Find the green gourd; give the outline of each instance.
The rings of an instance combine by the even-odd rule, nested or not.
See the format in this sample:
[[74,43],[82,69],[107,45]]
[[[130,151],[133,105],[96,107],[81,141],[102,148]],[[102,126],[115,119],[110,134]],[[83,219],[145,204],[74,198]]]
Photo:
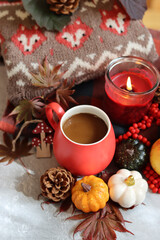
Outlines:
[[144,168],[147,163],[149,160],[149,154],[147,146],[143,144],[143,143],[136,139],[133,139],[129,138],[129,139],[121,141],[121,142],[117,144],[114,159],[115,163],[117,164],[119,168],[124,168],[130,170],[137,170],[139,171]]

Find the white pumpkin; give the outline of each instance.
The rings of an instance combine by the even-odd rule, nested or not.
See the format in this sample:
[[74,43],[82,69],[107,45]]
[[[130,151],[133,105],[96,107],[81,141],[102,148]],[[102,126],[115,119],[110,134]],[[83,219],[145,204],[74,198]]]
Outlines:
[[110,198],[114,201],[120,204],[122,207],[127,208],[140,204],[144,201],[148,187],[147,181],[143,179],[141,174],[137,171],[130,171],[126,169],[120,169],[117,173],[111,176],[108,182],[109,192]]

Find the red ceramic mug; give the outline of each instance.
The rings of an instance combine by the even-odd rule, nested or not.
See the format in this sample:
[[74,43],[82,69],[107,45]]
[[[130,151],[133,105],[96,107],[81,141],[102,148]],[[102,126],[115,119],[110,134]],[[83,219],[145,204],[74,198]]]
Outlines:
[[[108,166],[112,159],[114,155],[116,142],[115,137],[114,131],[110,120],[105,112],[98,108],[94,106],[88,105],[82,105],[76,106],[70,109],[65,112],[61,106],[57,102],[53,102],[48,104],[46,108],[46,115],[51,125],[55,130],[53,142],[53,151],[56,159],[59,164],[63,167],[69,170],[72,174],[80,176],[85,175],[97,174],[103,170]],[[90,144],[84,144],[78,143],[73,141],[67,137],[63,130],[63,125],[67,119],[72,116],[81,113],[87,113],[95,115],[104,121],[108,129],[104,137],[98,141]],[[53,110],[59,118],[59,123],[54,122],[53,117]]]

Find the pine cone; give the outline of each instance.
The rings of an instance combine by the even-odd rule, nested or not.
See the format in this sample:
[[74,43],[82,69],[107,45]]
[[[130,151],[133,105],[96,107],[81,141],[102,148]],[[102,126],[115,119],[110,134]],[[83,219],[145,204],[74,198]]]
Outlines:
[[79,4],[79,1],[81,0],[46,0],[47,2],[50,6],[50,10],[57,13],[58,14],[69,14],[74,12],[77,8]]
[[62,168],[58,167],[56,168],[52,168],[48,170],[41,176],[40,181],[42,193],[43,196],[48,198],[54,201],[54,202],[58,202],[67,198],[71,193],[71,188],[73,187],[75,180],[70,172]]
[[154,102],[159,103],[160,103],[160,84],[155,94],[154,98]]

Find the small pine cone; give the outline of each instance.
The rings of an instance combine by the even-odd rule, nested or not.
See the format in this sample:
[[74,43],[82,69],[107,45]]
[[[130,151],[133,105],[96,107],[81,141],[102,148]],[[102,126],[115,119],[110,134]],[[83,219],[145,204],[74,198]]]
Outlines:
[[42,193],[43,196],[54,201],[54,202],[58,202],[67,198],[71,193],[71,189],[73,186],[75,182],[75,180],[70,172],[62,168],[58,167],[56,168],[52,168],[48,170],[41,176],[40,181],[40,182]]
[[160,84],[159,86],[156,92],[155,91],[154,102],[155,102],[160,104]]
[[50,10],[58,14],[66,14],[64,15],[68,14],[73,13],[77,8],[79,4],[79,1],[81,0],[46,0],[47,2],[50,6]]

